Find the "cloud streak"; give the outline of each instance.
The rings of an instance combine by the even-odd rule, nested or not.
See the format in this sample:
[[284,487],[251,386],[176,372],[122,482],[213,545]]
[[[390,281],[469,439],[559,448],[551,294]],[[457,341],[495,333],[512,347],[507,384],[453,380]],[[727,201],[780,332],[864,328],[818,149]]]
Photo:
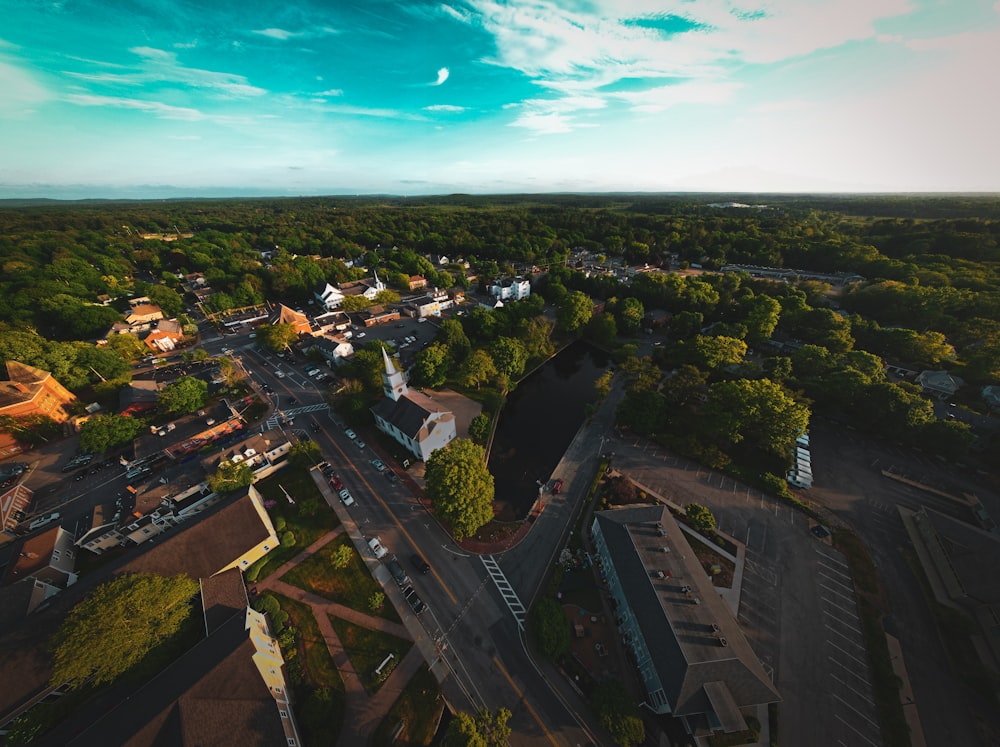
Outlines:
[[437,72],[437,76],[436,81],[431,85],[438,86],[442,85],[446,81],[447,81],[450,75],[450,70],[446,67],[441,67]]

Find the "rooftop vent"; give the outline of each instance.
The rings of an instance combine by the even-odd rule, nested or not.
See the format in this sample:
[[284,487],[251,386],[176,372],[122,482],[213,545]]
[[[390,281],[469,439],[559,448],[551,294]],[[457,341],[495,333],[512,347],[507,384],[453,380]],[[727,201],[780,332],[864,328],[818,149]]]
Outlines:
[[727,647],[728,643],[727,639],[723,637],[719,639],[719,642],[722,647]]

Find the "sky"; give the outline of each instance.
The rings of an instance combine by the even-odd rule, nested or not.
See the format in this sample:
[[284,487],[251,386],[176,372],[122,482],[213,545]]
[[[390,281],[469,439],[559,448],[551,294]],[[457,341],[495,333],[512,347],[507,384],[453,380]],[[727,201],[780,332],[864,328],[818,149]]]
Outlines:
[[1000,0],[451,0],[447,2],[216,0],[0,0],[0,197],[82,198],[267,195],[717,191],[721,192],[1000,191]]

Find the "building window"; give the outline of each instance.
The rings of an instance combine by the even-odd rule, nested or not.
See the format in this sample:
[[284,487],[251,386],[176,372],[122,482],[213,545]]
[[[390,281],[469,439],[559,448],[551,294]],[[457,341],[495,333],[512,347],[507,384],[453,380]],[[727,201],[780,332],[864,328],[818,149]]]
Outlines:
[[284,710],[280,710],[279,708],[279,714],[281,718],[287,718],[288,716],[287,712]]
[[281,688],[277,686],[274,687],[274,692],[278,694],[281,694]]

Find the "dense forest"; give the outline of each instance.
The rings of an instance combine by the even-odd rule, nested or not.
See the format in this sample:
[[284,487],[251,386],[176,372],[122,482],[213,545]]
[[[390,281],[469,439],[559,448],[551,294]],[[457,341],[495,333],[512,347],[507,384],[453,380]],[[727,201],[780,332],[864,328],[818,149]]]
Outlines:
[[[735,397],[774,396],[760,388],[772,385],[820,413],[855,419],[870,430],[933,445],[941,453],[961,454],[972,440],[960,424],[938,420],[915,384],[887,380],[882,361],[915,369],[944,369],[967,380],[964,403],[979,410],[978,388],[1000,380],[1000,199],[990,196],[653,196],[624,194],[429,198],[345,198],[0,204],[0,359],[15,359],[44,368],[75,390],[99,380],[127,377],[134,348],[93,345],[127,309],[129,297],[148,296],[169,315],[183,314],[193,299],[184,291],[184,275],[200,272],[214,292],[203,304],[208,313],[270,301],[307,302],[318,282],[356,279],[375,269],[396,290],[405,294],[409,275],[421,274],[437,287],[467,286],[504,272],[531,272],[535,277],[535,292],[562,311],[583,294],[606,303],[605,313],[562,326],[613,348],[640,336],[645,312],[659,308],[672,314],[663,346],[652,360],[628,363],[633,382],[623,417],[635,427],[655,432],[664,408],[685,408],[699,387],[757,381],[755,392],[718,389],[704,407],[723,413]],[[541,352],[539,325],[529,320],[544,309],[540,302],[521,313],[500,315],[499,329],[480,312],[462,321],[472,347],[498,352],[498,340],[528,335],[528,347]],[[810,280],[788,283],[757,279],[744,272],[716,272],[731,263],[826,273],[858,273],[865,279],[843,286]],[[419,376],[436,381],[447,375],[440,345],[418,356]],[[730,423],[732,433],[748,429],[747,423]],[[731,199],[754,207],[721,207]],[[464,363],[466,342],[453,373]]]

